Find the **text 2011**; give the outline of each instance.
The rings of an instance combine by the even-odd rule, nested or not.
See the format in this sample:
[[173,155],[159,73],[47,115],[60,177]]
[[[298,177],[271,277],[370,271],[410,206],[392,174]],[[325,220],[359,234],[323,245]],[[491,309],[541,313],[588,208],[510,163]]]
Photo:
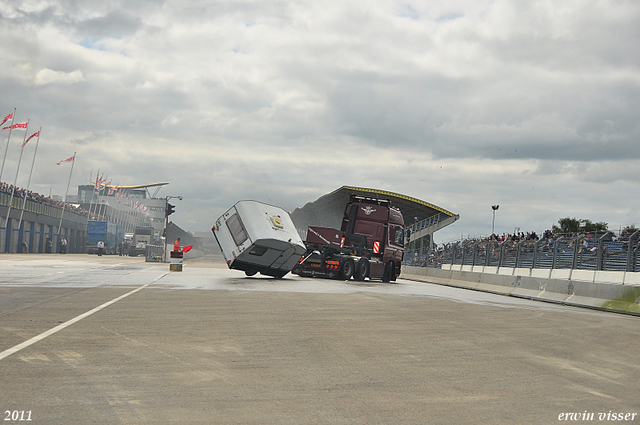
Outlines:
[[31,411],[20,411],[16,410],[12,411],[7,410],[5,413],[4,421],[32,421],[31,416]]

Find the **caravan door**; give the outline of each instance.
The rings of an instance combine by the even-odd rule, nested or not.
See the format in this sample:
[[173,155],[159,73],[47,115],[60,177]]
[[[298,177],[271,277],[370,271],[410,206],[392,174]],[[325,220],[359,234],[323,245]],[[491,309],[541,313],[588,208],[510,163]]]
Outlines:
[[[277,269],[281,269],[286,262],[293,256],[294,256],[296,252],[296,248],[294,247],[290,247],[282,253],[270,267],[273,268]],[[299,258],[299,254],[296,258],[296,263]],[[292,268],[288,268],[289,271]]]

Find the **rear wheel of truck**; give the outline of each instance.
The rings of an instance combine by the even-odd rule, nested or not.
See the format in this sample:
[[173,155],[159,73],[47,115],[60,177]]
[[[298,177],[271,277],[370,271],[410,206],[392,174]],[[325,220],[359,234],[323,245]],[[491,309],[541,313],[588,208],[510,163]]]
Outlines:
[[396,280],[395,273],[395,265],[393,261],[389,261],[385,266],[383,273],[382,281],[386,283],[389,283],[390,281],[394,281]]
[[350,280],[354,273],[355,266],[353,260],[349,259],[347,259],[342,263],[341,278],[344,280]]
[[255,270],[248,270],[250,271],[245,271],[245,275],[248,276],[254,276],[259,271]]
[[361,258],[358,262],[356,268],[354,276],[355,281],[362,281],[366,278],[369,273],[370,263],[369,265],[369,260],[366,258]]

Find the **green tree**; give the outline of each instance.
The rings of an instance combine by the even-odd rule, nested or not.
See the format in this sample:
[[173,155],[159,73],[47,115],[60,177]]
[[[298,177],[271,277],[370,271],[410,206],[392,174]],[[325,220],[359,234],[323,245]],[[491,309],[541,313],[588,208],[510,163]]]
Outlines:
[[604,222],[597,222],[595,223],[588,219],[579,219],[566,217],[558,220],[559,226],[555,225],[552,226],[552,232],[556,234],[568,234],[585,232],[594,233],[605,233],[608,229],[608,223]]

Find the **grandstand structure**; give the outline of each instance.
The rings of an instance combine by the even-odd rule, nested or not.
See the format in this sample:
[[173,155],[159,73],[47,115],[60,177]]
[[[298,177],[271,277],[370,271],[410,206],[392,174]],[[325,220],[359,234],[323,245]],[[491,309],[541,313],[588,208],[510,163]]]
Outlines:
[[[170,183],[164,182],[155,183],[123,186],[117,186],[103,185],[98,191],[93,184],[78,186],[78,202],[84,208],[91,211],[91,220],[99,219],[112,222],[123,226],[125,233],[133,233],[136,227],[144,227],[148,226],[154,229],[154,240],[158,243],[164,236],[170,245],[179,237],[183,246],[194,245],[188,257],[203,255],[202,243],[191,234],[172,222],[166,222],[167,197],[156,197],[161,188]],[[150,189],[155,189],[152,194]]]
[[84,211],[69,204],[65,205],[60,201],[39,196],[32,199],[28,196],[11,196],[10,192],[3,189],[0,193],[0,253],[19,252],[44,253],[49,252],[57,252],[59,241],[64,237],[68,243],[67,252],[83,252],[86,237],[87,217]]
[[[107,221],[121,225],[126,233],[133,233],[136,227],[143,227],[150,226],[154,228],[154,234],[157,239],[163,234],[165,222],[166,198],[155,198],[160,188],[170,183],[151,183],[138,185],[120,186],[115,190],[116,186],[104,185],[98,190],[93,184],[78,186],[77,201],[81,207],[91,213],[90,220]],[[150,192],[149,188],[156,188],[153,196]]]
[[550,235],[539,239],[514,241],[510,240],[498,241],[488,239],[476,240],[464,240],[446,244],[418,258],[405,260],[405,265],[439,268],[459,266],[458,271],[465,267],[472,267],[506,269],[538,269],[563,270],[567,272],[567,277],[571,277],[571,270],[578,270],[640,272],[640,229],[632,233],[624,231],[618,237],[614,237],[612,232],[607,232],[596,238],[590,234],[576,235]]
[[405,248],[407,253],[419,253],[428,252],[432,244],[434,233],[458,220],[460,216],[445,209],[428,202],[409,196],[381,189],[364,188],[353,186],[343,186],[299,208],[296,208],[291,214],[291,218],[303,239],[305,239],[308,226],[312,225],[336,228],[340,228],[346,204],[351,194],[372,198],[389,199],[392,206],[399,208],[403,215],[409,243]]
[[[94,184],[78,186],[77,195],[70,195],[66,204],[58,197],[47,197],[18,188],[11,197],[12,187],[0,183],[0,253],[59,253],[61,239],[67,239],[67,253],[86,253],[87,227],[89,221],[105,221],[122,226],[125,233],[133,233],[137,227],[153,227],[155,240],[159,240],[164,233],[167,198],[156,198],[158,190],[169,183],[153,183],[118,187],[121,191],[116,191],[114,186],[102,186],[97,190]],[[180,238],[185,241],[193,239],[191,235],[172,223],[170,238]],[[194,247],[199,249],[200,243],[194,241]],[[149,192],[150,187],[156,189],[153,195]]]

